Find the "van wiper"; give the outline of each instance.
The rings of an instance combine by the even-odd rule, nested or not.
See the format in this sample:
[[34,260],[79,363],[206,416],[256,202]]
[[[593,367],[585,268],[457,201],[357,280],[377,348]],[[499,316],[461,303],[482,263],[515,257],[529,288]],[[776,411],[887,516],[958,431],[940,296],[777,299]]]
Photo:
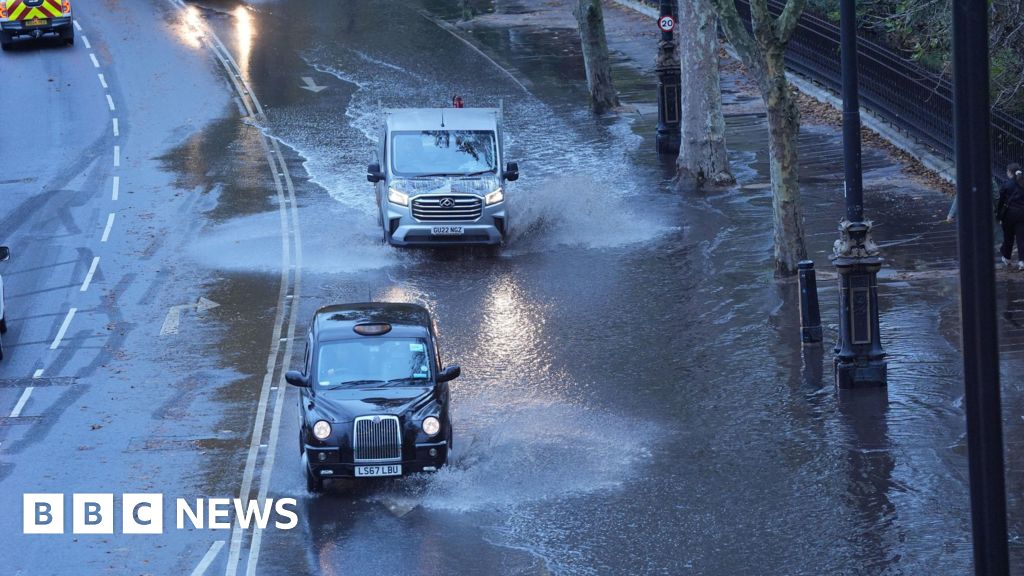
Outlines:
[[362,385],[380,383],[384,383],[384,380],[374,379],[372,380],[358,380],[346,381],[326,388],[327,391],[334,390],[345,387],[353,387]]
[[417,178],[422,177],[440,177],[457,176],[461,176],[461,174],[449,173],[430,173],[426,174],[420,174],[416,175]]
[[463,174],[461,175],[465,177],[478,176],[485,174],[493,173],[495,169],[486,169],[488,170],[484,170]]

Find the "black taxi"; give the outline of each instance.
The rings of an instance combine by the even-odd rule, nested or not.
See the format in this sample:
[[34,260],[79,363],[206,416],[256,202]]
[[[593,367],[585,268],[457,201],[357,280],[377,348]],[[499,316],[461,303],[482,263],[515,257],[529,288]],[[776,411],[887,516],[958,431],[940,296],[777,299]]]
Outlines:
[[459,365],[443,366],[436,340],[436,330],[427,309],[415,304],[376,302],[334,305],[321,308],[315,314],[307,335],[303,369],[286,372],[286,381],[300,389],[299,406],[300,419],[299,446],[309,491],[320,492],[326,478],[364,478],[401,476],[424,471],[436,471],[446,463],[452,443],[452,431],[448,382],[461,374]]

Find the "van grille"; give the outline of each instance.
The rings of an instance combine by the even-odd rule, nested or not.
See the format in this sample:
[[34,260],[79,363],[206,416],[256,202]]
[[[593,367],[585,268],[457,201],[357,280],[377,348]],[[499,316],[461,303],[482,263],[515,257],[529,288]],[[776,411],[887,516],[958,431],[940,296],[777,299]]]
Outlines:
[[395,416],[365,416],[356,418],[353,438],[354,462],[383,461],[394,461],[401,460],[401,437],[399,419]]
[[414,219],[422,221],[443,221],[447,222],[460,221],[473,221],[479,218],[482,212],[482,199],[474,195],[426,195],[413,198],[412,211]]

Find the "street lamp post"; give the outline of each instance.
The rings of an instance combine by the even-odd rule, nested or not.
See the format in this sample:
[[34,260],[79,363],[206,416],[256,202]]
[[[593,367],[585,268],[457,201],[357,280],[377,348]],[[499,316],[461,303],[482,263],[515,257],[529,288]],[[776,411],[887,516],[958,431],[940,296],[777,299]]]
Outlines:
[[864,219],[857,61],[856,12],[855,0],[840,0],[843,116],[843,135],[846,214],[839,227],[840,237],[835,243],[832,259],[839,275],[840,311],[840,330],[834,362],[836,384],[841,388],[854,388],[887,385],[887,365],[879,333],[877,274],[883,262],[877,246],[871,238],[872,221]]
[[681,70],[674,37],[678,11],[676,0],[661,0],[660,7],[659,27],[661,31],[656,62],[656,71],[658,78],[658,119],[656,141],[658,154],[678,154],[681,140],[680,122],[681,118]]
[[988,3],[984,0],[953,0],[953,45],[955,154],[958,203],[958,224],[962,336],[965,387],[964,402],[966,421],[975,575],[1004,576],[1009,573],[1000,381],[998,333],[993,245],[991,186],[989,63]]

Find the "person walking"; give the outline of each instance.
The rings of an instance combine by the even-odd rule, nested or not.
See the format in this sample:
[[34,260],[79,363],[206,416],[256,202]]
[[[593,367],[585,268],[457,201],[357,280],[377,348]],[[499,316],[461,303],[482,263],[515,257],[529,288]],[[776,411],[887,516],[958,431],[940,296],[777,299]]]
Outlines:
[[997,218],[1002,223],[1003,235],[1003,241],[1000,251],[1002,261],[1005,266],[1010,267],[1014,241],[1016,241],[1018,254],[1018,270],[1024,270],[1024,172],[1019,164],[1014,163],[1007,166],[1007,173],[1010,179],[1001,186],[996,210]]

